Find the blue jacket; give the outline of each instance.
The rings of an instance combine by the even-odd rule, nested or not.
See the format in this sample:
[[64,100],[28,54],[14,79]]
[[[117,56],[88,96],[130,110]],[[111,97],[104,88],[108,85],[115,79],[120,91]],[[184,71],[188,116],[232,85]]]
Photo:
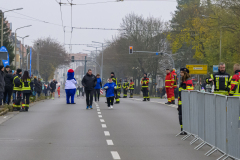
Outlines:
[[101,78],[97,78],[97,83],[95,87],[95,89],[101,89],[102,87],[102,85]]
[[104,86],[104,87],[108,86],[108,89],[106,89],[106,95],[107,99],[109,97],[114,97],[114,87],[117,85],[113,82],[111,83],[106,83]]

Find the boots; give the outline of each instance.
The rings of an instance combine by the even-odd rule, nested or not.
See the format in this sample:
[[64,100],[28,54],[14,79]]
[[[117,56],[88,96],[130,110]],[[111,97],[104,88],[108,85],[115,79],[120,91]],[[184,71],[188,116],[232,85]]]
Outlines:
[[174,100],[170,103],[175,104],[175,100]]
[[164,103],[169,105],[173,103],[171,102],[166,102],[168,103]]
[[144,98],[143,101],[146,101],[146,98]]

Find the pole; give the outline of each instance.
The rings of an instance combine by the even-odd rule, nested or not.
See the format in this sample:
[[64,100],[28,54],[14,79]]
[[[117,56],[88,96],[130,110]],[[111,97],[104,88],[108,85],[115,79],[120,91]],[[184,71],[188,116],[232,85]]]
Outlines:
[[2,25],[1,30],[1,46],[3,46],[3,27],[4,29],[3,23],[4,17],[3,19],[4,14],[2,10],[1,19],[1,27]]
[[102,44],[102,56],[101,69],[101,79],[102,81],[103,71],[103,50],[104,52],[103,47],[103,42]]
[[25,49],[24,44],[24,37],[23,39],[23,45],[22,58],[22,67],[21,67],[23,71],[24,58],[24,47]]
[[28,52],[27,55],[27,64],[26,62],[27,68],[27,72],[28,70]]
[[17,51],[16,44],[16,34],[17,28],[15,31],[15,66],[17,70],[16,61],[17,61],[16,58],[16,49]]
[[85,64],[84,71],[84,75],[86,75],[86,61],[87,63],[86,59],[86,55],[85,58]]
[[221,52],[222,40],[222,29],[220,27],[220,63],[221,61]]
[[38,46],[37,49],[37,65],[38,75],[38,79],[39,77],[39,43],[36,45]]

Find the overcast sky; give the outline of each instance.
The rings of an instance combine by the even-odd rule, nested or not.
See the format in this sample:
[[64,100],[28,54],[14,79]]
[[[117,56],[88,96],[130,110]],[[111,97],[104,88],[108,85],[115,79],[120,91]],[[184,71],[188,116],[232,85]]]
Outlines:
[[[115,2],[115,0],[73,0],[73,3],[77,4],[81,4],[101,2],[106,2],[108,3],[103,3],[83,5],[76,5],[72,7],[72,26],[75,27],[104,28],[119,28],[120,24],[125,16],[130,13],[135,13],[139,15],[143,15],[145,17],[151,16],[163,19],[165,21],[171,20],[171,13],[175,11],[177,4],[175,0],[157,0],[153,1],[145,0],[124,0],[124,2]],[[4,11],[17,8],[23,8],[23,10],[5,13],[5,16],[11,24],[14,32],[16,28],[28,25],[32,25],[32,27],[21,29],[17,31],[17,36],[23,36],[30,35],[30,37],[25,39],[25,44],[32,45],[32,42],[38,38],[50,37],[57,39],[60,43],[64,44],[64,34],[62,25],[60,7],[58,3],[60,0],[0,0],[0,9]],[[110,39],[114,36],[118,35],[118,31],[92,30],[85,30],[73,29],[72,40],[72,44],[88,44],[94,41],[103,42]],[[71,6],[62,6],[63,24],[65,26],[71,26]],[[84,50],[90,50],[94,49],[84,46],[72,46],[72,53],[88,52]],[[70,44],[71,28],[66,27],[66,31],[65,44]],[[37,19],[56,24],[59,24],[57,25],[48,24],[37,21]],[[62,3],[67,3],[67,0],[61,0]],[[67,45],[66,49],[69,53],[69,48]],[[29,17],[37,18],[35,20]],[[25,16],[19,14],[21,14],[27,15]]]

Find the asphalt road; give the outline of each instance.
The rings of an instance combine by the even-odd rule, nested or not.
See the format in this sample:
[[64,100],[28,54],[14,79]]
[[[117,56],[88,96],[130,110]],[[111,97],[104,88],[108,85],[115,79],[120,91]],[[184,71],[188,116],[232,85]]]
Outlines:
[[61,99],[49,100],[37,104],[29,109],[29,113],[10,113],[0,118],[0,159],[3,160],[111,160],[115,159],[130,160],[214,160],[218,158],[220,154],[215,154],[209,157],[203,155],[208,151],[209,147],[205,147],[199,151],[193,150],[197,143],[191,146],[189,143],[192,139],[190,138],[185,141],[181,141],[181,136],[175,137],[180,129],[178,122],[177,111],[175,106],[167,106],[162,104],[157,100],[152,99],[152,102],[142,102],[141,99],[120,99],[121,103],[117,105],[114,105],[114,109],[110,110],[106,107],[105,98],[101,98],[100,102],[94,103],[94,110],[86,110],[85,99],[76,99],[76,105],[65,105],[65,98],[59,98]]

